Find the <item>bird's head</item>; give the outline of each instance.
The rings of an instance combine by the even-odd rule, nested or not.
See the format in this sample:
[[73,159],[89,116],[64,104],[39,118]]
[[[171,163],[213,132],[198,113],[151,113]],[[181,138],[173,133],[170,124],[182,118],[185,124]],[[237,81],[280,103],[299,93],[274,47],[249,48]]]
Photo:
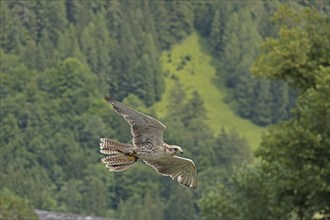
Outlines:
[[170,154],[174,154],[172,155],[179,153],[183,154],[183,149],[182,151],[181,147],[174,145],[169,145],[167,146],[167,150]]

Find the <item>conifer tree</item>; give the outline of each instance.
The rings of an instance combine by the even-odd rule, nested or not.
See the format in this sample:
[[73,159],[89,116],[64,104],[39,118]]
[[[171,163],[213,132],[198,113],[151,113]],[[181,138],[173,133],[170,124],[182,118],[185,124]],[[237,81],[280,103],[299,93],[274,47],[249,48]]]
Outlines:
[[273,112],[271,108],[273,106],[271,105],[272,97],[270,91],[270,82],[266,80],[259,80],[257,84],[256,85],[256,91],[258,91],[257,95],[255,97],[254,101],[252,105],[254,106],[252,116],[252,118],[257,124],[264,125],[270,124],[272,121],[272,114]]
[[176,186],[175,186],[171,188],[171,192],[169,198],[167,202],[167,206],[165,210],[165,218],[168,219],[190,219],[194,220],[199,218],[196,214],[196,206],[195,201],[193,196],[193,192],[185,188],[183,189]]
[[216,55],[220,56],[221,52],[222,44],[222,32],[221,30],[222,28],[220,20],[220,14],[219,10],[216,10],[213,16],[212,22],[211,25],[211,31],[210,36],[212,43],[213,48]]

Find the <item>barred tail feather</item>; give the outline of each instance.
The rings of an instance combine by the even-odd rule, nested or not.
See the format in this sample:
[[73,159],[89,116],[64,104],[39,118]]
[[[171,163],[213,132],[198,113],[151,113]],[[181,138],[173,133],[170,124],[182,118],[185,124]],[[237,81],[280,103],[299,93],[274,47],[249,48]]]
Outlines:
[[116,154],[120,152],[123,153],[129,153],[134,147],[134,146],[129,144],[125,144],[106,138],[101,138],[100,141],[100,152],[103,154],[107,154],[111,155],[112,154]]
[[118,154],[108,156],[102,159],[102,162],[105,163],[107,168],[111,171],[120,172],[118,171],[123,171],[127,169],[133,165],[137,160],[137,157],[129,155],[126,155],[122,153],[118,153]]

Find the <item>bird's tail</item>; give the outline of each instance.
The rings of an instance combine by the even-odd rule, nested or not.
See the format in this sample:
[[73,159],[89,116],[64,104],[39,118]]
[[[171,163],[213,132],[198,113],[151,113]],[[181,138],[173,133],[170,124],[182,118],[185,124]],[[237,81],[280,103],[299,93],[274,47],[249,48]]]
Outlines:
[[109,139],[105,138],[101,138],[100,147],[100,152],[104,154],[110,155],[102,159],[102,163],[103,161],[105,163],[107,168],[111,171],[123,171],[127,169],[133,165],[137,160],[138,158],[133,154],[132,153],[134,146],[129,144],[125,144]]

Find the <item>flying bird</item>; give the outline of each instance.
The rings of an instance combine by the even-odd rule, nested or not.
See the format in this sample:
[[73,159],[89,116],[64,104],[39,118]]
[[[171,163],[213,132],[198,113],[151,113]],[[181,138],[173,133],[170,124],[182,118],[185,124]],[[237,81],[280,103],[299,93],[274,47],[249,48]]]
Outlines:
[[133,137],[132,144],[126,144],[106,138],[100,138],[100,152],[109,156],[103,158],[102,160],[110,171],[124,171],[130,167],[139,159],[143,160],[148,165],[155,169],[159,173],[165,176],[168,176],[175,180],[180,184],[187,187],[196,188],[197,186],[197,174],[195,165],[193,161],[189,159],[177,156],[175,155],[179,153],[183,154],[183,150],[179,146],[166,144],[163,140],[163,134],[166,128],[163,124],[154,118],[132,109],[117,101],[112,97],[105,96],[105,100],[111,104],[114,110],[127,120],[131,128],[131,133]]

